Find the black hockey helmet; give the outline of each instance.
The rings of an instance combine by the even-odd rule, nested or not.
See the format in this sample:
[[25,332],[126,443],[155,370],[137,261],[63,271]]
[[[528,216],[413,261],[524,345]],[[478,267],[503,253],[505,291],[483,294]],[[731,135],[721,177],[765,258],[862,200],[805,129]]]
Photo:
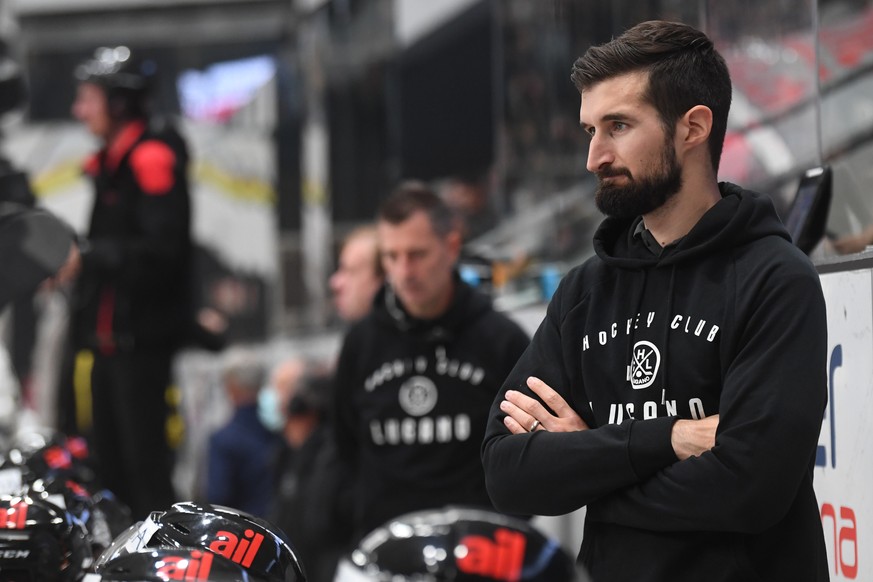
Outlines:
[[577,569],[572,559],[555,540],[548,538],[526,521],[484,510],[450,507],[445,509],[410,513],[396,518],[367,535],[340,568],[340,572],[350,580],[372,581],[413,580],[419,582],[474,582],[492,581],[547,582],[581,582],[586,579]]
[[57,505],[71,514],[73,518],[79,520],[83,525],[90,517],[93,504],[91,493],[83,486],[71,480],[60,477],[61,478],[38,479],[26,487],[25,493],[31,497],[44,499]]
[[85,578],[85,582],[95,581],[142,582],[164,582],[168,580],[184,580],[194,582],[260,582],[264,579],[253,576],[238,564],[220,555],[198,548],[156,548],[119,555],[100,567],[99,573]]
[[25,495],[0,495],[0,580],[11,582],[71,582],[79,579],[93,560],[84,530],[65,510],[46,499]]
[[21,477],[24,484],[29,484],[38,479],[68,478],[94,489],[97,483],[96,473],[82,439],[75,437],[71,438],[59,432],[48,429],[36,429],[15,435],[2,461],[2,469],[17,468],[21,471]]
[[84,530],[94,558],[98,557],[103,551],[107,549],[115,537],[127,529],[133,522],[126,506],[116,501],[109,491],[101,491],[95,494],[82,485],[68,478],[61,478],[39,479],[27,487],[26,493],[32,497],[38,497],[53,503],[66,510],[70,515]]
[[135,118],[145,118],[147,114],[147,98],[155,78],[156,70],[155,62],[148,60],[142,60],[134,56],[129,48],[125,46],[101,47],[96,49],[92,58],[86,60],[78,65],[75,70],[75,78],[81,83],[90,83],[101,87],[106,93],[109,104],[110,113],[113,117],[126,119]]
[[99,574],[105,565],[120,556],[130,552],[156,548],[200,548],[222,556],[241,566],[252,576],[271,582],[305,582],[306,578],[295,553],[283,533],[264,520],[234,509],[216,505],[181,502],[173,505],[169,510],[152,512],[148,519],[133,526],[114,540],[110,546],[97,560],[96,569]]

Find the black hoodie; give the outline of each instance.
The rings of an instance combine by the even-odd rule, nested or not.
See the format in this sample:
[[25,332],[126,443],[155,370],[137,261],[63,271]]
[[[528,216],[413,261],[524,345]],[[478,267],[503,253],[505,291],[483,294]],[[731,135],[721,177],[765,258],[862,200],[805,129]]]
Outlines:
[[[498,510],[555,516],[588,506],[580,558],[597,582],[790,580],[794,582],[828,580],[824,539],[812,482],[815,451],[826,401],[826,315],[819,279],[806,256],[794,247],[767,197],[721,183],[722,199],[680,240],[656,257],[634,233],[637,222],[607,218],[595,234],[595,256],[566,275],[548,308],[547,315],[492,407],[482,453],[488,490]],[[509,434],[498,406],[506,389],[529,393],[524,380],[533,374],[560,392],[592,429],[573,433]],[[698,457],[678,462],[669,439],[675,418],[698,418],[720,414],[715,448]]]
[[456,278],[453,302],[446,313],[433,321],[414,320],[402,308],[389,286],[377,295],[372,313],[348,331],[338,362],[334,400],[337,443],[341,458],[354,467],[354,526],[359,536],[403,513],[455,504],[492,507],[486,492],[479,453],[489,409],[501,385],[530,340],[518,325],[493,309],[489,299]]

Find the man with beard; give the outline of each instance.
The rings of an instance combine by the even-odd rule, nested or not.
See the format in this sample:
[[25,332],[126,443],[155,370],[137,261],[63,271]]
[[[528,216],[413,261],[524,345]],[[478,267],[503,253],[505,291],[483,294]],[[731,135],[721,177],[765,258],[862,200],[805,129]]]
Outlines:
[[489,493],[498,510],[555,516],[587,506],[584,538],[579,558],[595,579],[613,582],[770,580],[819,581],[828,579],[826,552],[812,480],[817,439],[826,402],[826,311],[818,277],[805,255],[793,246],[768,197],[716,180],[730,103],[731,85],[726,64],[705,34],[681,24],[656,21],[639,24],[612,41],[590,49],[574,64],[572,78],[581,94],[580,122],[591,138],[587,167],[600,179],[595,203],[607,216],[593,237],[596,255],[566,275],[548,307],[546,317],[493,404],[482,452]]

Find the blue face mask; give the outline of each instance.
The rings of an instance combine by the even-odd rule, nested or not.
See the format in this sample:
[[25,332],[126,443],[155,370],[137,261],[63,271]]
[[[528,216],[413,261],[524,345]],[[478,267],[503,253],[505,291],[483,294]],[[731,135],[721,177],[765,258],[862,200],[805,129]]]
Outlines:
[[282,430],[284,423],[284,419],[279,408],[279,401],[277,392],[270,385],[261,389],[258,396],[258,416],[262,424],[268,429],[274,432],[278,432]]

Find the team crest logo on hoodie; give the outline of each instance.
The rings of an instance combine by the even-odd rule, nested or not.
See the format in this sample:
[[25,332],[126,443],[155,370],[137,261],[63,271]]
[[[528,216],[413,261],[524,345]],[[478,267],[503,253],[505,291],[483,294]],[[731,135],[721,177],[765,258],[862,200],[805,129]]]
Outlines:
[[661,356],[659,351],[655,345],[648,341],[638,341],[633,348],[631,361],[628,370],[628,377],[633,389],[645,389],[653,384],[658,372]]
[[400,388],[399,393],[399,402],[402,409],[408,414],[415,417],[422,416],[430,412],[435,407],[438,395],[438,391],[433,381],[426,377],[422,376],[414,376],[405,381]]

